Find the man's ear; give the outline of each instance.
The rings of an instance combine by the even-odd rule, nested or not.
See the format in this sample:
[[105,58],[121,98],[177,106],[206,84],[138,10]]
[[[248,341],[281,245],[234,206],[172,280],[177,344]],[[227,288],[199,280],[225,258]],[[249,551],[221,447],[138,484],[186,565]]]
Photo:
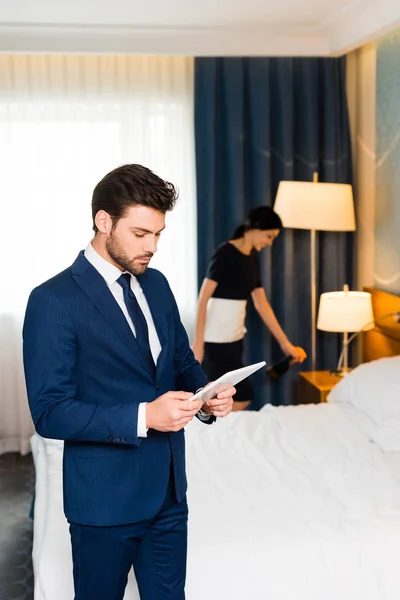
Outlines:
[[108,234],[111,232],[112,226],[112,220],[110,216],[106,211],[103,210],[99,210],[95,216],[95,223],[97,228],[99,232],[104,234]]

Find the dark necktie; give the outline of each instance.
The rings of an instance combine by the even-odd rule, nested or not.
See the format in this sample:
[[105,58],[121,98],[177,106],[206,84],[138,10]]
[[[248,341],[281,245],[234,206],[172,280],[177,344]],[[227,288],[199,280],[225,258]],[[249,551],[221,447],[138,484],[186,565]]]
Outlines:
[[139,304],[131,288],[131,275],[128,273],[124,273],[118,278],[117,282],[122,286],[125,304],[134,326],[136,335],[136,339],[141,351],[143,357],[148,363],[152,370],[155,368],[154,361],[151,353],[147,323]]

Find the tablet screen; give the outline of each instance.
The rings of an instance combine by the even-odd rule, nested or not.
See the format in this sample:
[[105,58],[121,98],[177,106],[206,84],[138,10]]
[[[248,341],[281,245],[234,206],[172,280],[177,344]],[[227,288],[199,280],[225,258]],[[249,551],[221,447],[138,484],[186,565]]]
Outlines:
[[235,385],[253,373],[266,365],[266,361],[261,362],[246,366],[239,369],[228,372],[223,375],[215,381],[207,385],[201,390],[192,396],[190,400],[200,398],[204,403],[213,398],[226,389],[228,389],[231,385]]

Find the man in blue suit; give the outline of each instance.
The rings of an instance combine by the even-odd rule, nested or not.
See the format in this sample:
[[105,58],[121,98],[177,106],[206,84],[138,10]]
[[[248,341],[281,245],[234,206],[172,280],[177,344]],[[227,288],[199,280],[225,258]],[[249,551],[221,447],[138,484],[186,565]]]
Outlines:
[[235,389],[231,387],[201,408],[200,401],[189,401],[191,394],[206,384],[207,380],[189,345],[186,333],[181,323],[176,303],[166,279],[160,272],[147,268],[165,224],[165,213],[173,208],[177,197],[174,186],[140,165],[125,165],[106,175],[94,189],[92,203],[94,239],[70,267],[33,290],[29,300],[24,323],[24,363],[29,403],[36,431],[44,437],[64,440],[64,510],[70,525],[75,593],[75,600],[122,600],[129,571],[133,565],[142,600],[184,600],[187,539],[187,519],[184,426],[196,416],[208,424],[230,413]]

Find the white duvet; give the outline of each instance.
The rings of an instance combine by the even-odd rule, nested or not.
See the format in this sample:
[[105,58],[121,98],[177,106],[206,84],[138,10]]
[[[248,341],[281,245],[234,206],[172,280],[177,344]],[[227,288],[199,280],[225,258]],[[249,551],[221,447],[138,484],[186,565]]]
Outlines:
[[[234,414],[212,426],[205,426],[196,420],[186,428],[189,512],[189,536],[187,600],[400,600],[400,488],[397,467],[400,463],[371,443],[357,426],[357,419],[346,413],[342,406],[323,404],[280,408],[266,407],[259,413],[246,412]],[[48,470],[46,489],[47,503],[45,525],[36,524],[34,559],[36,578],[35,600],[72,600],[72,578],[68,531],[61,505],[61,464]],[[126,600],[139,598],[132,578],[125,596]],[[60,444],[55,451],[47,451],[47,458],[56,463],[61,460]],[[39,504],[37,515],[44,512]]]

